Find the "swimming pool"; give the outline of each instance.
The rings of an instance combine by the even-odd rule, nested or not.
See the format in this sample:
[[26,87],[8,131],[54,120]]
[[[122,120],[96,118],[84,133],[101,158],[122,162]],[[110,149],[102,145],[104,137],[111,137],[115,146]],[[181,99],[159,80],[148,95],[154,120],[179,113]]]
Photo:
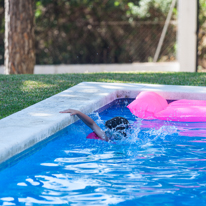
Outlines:
[[86,137],[91,131],[80,120],[57,133],[58,137],[54,138],[48,143],[33,154],[12,166],[5,169],[0,172],[0,205],[115,205],[198,205],[206,203],[206,161],[205,157],[206,149],[206,130],[205,123],[183,123],[160,121],[147,121],[135,118],[125,106],[129,103],[130,99],[123,99],[123,100],[104,108],[106,110],[99,110],[99,114],[95,112],[90,115],[102,128],[105,121],[115,116],[124,116],[129,120],[132,126],[132,130],[127,140],[109,143],[99,140],[94,140],[86,139]]
[[45,140],[50,136],[76,121],[78,119],[69,116],[60,114],[59,111],[71,108],[79,110],[84,113],[90,113],[99,108],[118,98],[135,98],[141,91],[153,91],[160,95],[164,98],[170,100],[187,99],[206,100],[206,87],[194,86],[185,86],[163,85],[144,84],[126,83],[113,83],[91,82],[83,82],[74,86],[51,97],[0,120],[0,166],[11,158],[28,149],[38,143]]

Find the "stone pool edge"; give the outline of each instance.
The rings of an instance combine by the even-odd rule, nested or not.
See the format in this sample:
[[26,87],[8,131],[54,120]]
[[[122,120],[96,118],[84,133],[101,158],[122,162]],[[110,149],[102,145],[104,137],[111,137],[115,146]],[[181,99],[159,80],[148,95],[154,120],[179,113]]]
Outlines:
[[206,87],[192,86],[181,86],[163,85],[120,83],[110,83],[88,82],[83,82],[75,86],[53,96],[20,111],[0,120],[0,163],[2,163],[24,151],[54,134],[69,125],[78,120],[76,117],[72,117],[68,114],[61,114],[60,111],[70,108],[79,110],[85,113],[90,113],[96,110],[118,98],[135,98],[140,91],[153,91],[159,94],[168,100],[187,99],[191,99],[206,100]]

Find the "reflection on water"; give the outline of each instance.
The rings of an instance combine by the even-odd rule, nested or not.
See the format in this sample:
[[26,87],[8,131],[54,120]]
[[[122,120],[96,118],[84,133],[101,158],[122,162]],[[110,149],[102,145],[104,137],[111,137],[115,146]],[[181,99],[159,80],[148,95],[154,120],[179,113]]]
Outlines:
[[13,166],[5,169],[0,172],[0,205],[114,205],[195,205],[206,204],[206,137],[206,128],[205,123],[188,123],[157,121],[149,121],[138,119],[131,115],[126,108],[119,107],[111,110],[107,110],[99,114],[95,113],[91,115],[98,123],[104,129],[104,122],[114,116],[119,116],[124,115],[131,122],[131,127],[126,140],[109,143],[99,140],[94,140],[86,139],[86,137],[91,131],[82,122],[78,122],[70,126],[56,139],[49,143],[39,151],[19,162]]

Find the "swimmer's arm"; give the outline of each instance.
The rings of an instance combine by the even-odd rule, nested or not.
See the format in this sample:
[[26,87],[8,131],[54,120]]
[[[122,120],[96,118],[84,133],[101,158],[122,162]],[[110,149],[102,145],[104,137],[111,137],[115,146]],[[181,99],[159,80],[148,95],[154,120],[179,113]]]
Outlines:
[[100,137],[102,140],[109,141],[109,139],[106,135],[104,131],[94,122],[95,123],[91,126],[93,127],[90,127],[93,131],[94,132],[96,133],[98,137]]
[[97,136],[106,141],[108,141],[109,140],[107,136],[106,137],[105,133],[90,117],[83,113],[77,110],[69,109],[67,110],[62,111],[59,113],[70,113],[71,116],[76,115],[89,127],[97,134]]

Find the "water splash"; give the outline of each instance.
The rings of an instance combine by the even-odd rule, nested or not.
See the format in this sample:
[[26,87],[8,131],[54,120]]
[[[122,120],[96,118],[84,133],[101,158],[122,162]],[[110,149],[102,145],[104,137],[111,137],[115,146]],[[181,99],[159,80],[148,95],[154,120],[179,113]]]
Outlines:
[[92,112],[90,116],[94,119],[95,119],[95,122],[102,128],[103,127],[104,128],[105,127],[105,123],[104,120],[102,120],[98,112],[93,112],[93,114]]

